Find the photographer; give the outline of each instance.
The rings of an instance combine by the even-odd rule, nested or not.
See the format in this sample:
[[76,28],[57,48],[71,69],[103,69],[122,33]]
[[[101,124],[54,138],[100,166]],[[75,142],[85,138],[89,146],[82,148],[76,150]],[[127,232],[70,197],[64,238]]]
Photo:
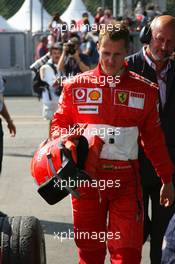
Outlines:
[[63,45],[63,50],[62,54],[58,63],[58,70],[65,73],[66,76],[73,76],[79,73],[89,70],[89,59],[87,55],[81,53],[80,50],[80,42],[78,38],[77,37],[73,37],[68,42]]
[[42,81],[46,82],[48,85],[44,91],[42,93],[43,111],[43,115],[44,119],[49,120],[51,120],[53,114],[56,110],[58,105],[58,100],[61,93],[61,88],[60,84],[58,80],[58,77],[62,75],[60,71],[58,71],[57,66],[57,62],[58,64],[62,51],[62,44],[60,43],[55,43],[50,49],[50,58],[47,63],[40,68],[40,77]]

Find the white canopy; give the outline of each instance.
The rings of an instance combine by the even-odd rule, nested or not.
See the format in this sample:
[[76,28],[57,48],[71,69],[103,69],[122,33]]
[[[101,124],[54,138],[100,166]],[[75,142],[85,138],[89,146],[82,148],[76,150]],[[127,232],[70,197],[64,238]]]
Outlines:
[[92,15],[88,12],[86,7],[82,1],[83,0],[72,0],[65,12],[61,15],[61,19],[66,22],[67,22],[69,26],[72,19],[77,21],[78,20],[82,17],[82,13],[87,12],[89,15],[89,20],[91,25],[94,21],[94,19]]
[[5,19],[5,17],[4,19],[1,15],[0,18],[0,32],[5,31],[15,31],[16,29],[10,26],[10,25]]
[[[24,31],[29,31],[31,26],[30,21],[30,17],[31,3],[32,1],[32,32],[42,31],[42,20],[43,22],[43,31],[45,31],[48,29],[48,25],[52,18],[47,12],[47,11],[43,9],[39,0],[25,0],[25,1],[21,7],[15,15],[14,15],[9,19],[8,20],[9,24],[13,26],[19,30]],[[43,16],[41,15],[42,13],[43,10]]]

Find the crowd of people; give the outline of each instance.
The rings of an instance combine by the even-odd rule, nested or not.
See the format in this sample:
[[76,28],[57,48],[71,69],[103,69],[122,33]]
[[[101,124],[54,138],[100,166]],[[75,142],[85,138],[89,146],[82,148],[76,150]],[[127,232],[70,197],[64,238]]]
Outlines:
[[[114,233],[120,230],[120,240],[111,239],[102,243],[97,239],[84,240],[75,238],[79,256],[79,262],[88,264],[95,263],[104,264],[106,252],[106,242],[110,253],[111,264],[139,264],[141,260],[141,252],[143,244],[150,235],[150,256],[151,264],[168,264],[169,258],[166,254],[173,255],[170,244],[164,242],[162,256],[162,241],[167,241],[172,233],[167,231],[167,239],[165,233],[169,223],[175,211],[174,197],[175,169],[175,126],[173,122],[175,110],[175,103],[174,75],[175,63],[172,57],[175,47],[175,18],[171,16],[162,14],[151,5],[146,11],[138,7],[135,11],[137,24],[130,18],[114,18],[110,9],[98,7],[94,22],[95,31],[89,21],[88,13],[84,12],[78,21],[71,20],[71,26],[61,19],[57,12],[49,25],[50,36],[43,36],[36,48],[35,58],[41,80],[49,85],[42,91],[43,117],[50,121],[50,141],[60,136],[60,129],[80,123],[87,123],[89,128],[109,127],[112,132],[111,136],[105,136],[101,153],[97,164],[93,165],[95,169],[95,176],[99,179],[114,181],[119,177],[121,184],[120,190],[107,188],[99,194],[99,190],[89,188],[79,189],[83,194],[83,199],[72,198],[74,225],[74,232],[109,232]],[[130,32],[140,29],[146,27],[142,33],[144,41],[142,49],[136,53],[128,56],[131,40]],[[103,83],[92,81],[92,76],[112,77],[112,81]],[[118,139],[114,132],[116,127],[120,128],[120,135]],[[78,138],[76,134],[71,139],[76,146]],[[98,96],[93,98],[90,94],[94,88]],[[42,57],[48,55],[48,59],[42,63]],[[114,80],[117,75],[120,81],[117,85]],[[151,199],[151,218],[148,208]],[[170,227],[174,231],[174,217]],[[78,80],[79,76],[84,76],[83,82]],[[94,140],[88,137],[89,145]],[[111,31],[107,25],[112,25]],[[11,131],[15,133],[14,125]],[[63,86],[64,79],[68,79]],[[70,82],[73,77],[74,83]]]

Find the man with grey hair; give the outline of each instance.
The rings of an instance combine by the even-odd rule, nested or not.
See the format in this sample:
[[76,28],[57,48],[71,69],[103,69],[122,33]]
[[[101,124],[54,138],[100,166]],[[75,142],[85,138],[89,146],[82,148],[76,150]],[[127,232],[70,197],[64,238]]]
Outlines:
[[[143,29],[141,37],[142,42],[145,44],[140,51],[128,57],[129,69],[158,84],[159,88],[159,110],[161,125],[164,131],[166,142],[170,156],[175,165],[175,123],[173,122],[175,114],[175,91],[174,87],[175,79],[175,62],[170,58],[175,48],[175,17],[164,15],[154,18],[150,26],[150,27]],[[152,264],[160,264],[161,260],[161,248],[163,236],[172,215],[175,210],[174,205],[168,208],[160,207],[159,200],[159,194],[162,184],[150,161],[146,157],[143,149],[140,149],[140,159],[144,205],[144,240],[146,240],[149,234],[151,237],[151,243],[150,256]],[[149,199],[151,199],[152,207],[152,217],[150,218],[148,213]],[[174,179],[173,178],[175,184],[175,177]]]

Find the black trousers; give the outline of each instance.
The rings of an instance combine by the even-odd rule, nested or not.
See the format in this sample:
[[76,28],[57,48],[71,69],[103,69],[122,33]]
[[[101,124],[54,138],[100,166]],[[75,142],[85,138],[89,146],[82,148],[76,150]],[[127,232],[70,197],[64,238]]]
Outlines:
[[0,121],[0,174],[1,172],[2,166],[3,152],[3,132],[1,118]]
[[[164,235],[167,227],[172,216],[175,211],[175,204],[174,204],[170,207],[166,208],[160,205],[160,193],[161,183],[153,187],[143,187],[143,191],[144,211],[144,238],[145,242],[149,234],[151,238],[150,243],[150,254],[151,264],[159,264],[161,263],[161,259],[162,251],[161,252],[163,237]],[[151,199],[151,220],[148,214],[149,198]]]

